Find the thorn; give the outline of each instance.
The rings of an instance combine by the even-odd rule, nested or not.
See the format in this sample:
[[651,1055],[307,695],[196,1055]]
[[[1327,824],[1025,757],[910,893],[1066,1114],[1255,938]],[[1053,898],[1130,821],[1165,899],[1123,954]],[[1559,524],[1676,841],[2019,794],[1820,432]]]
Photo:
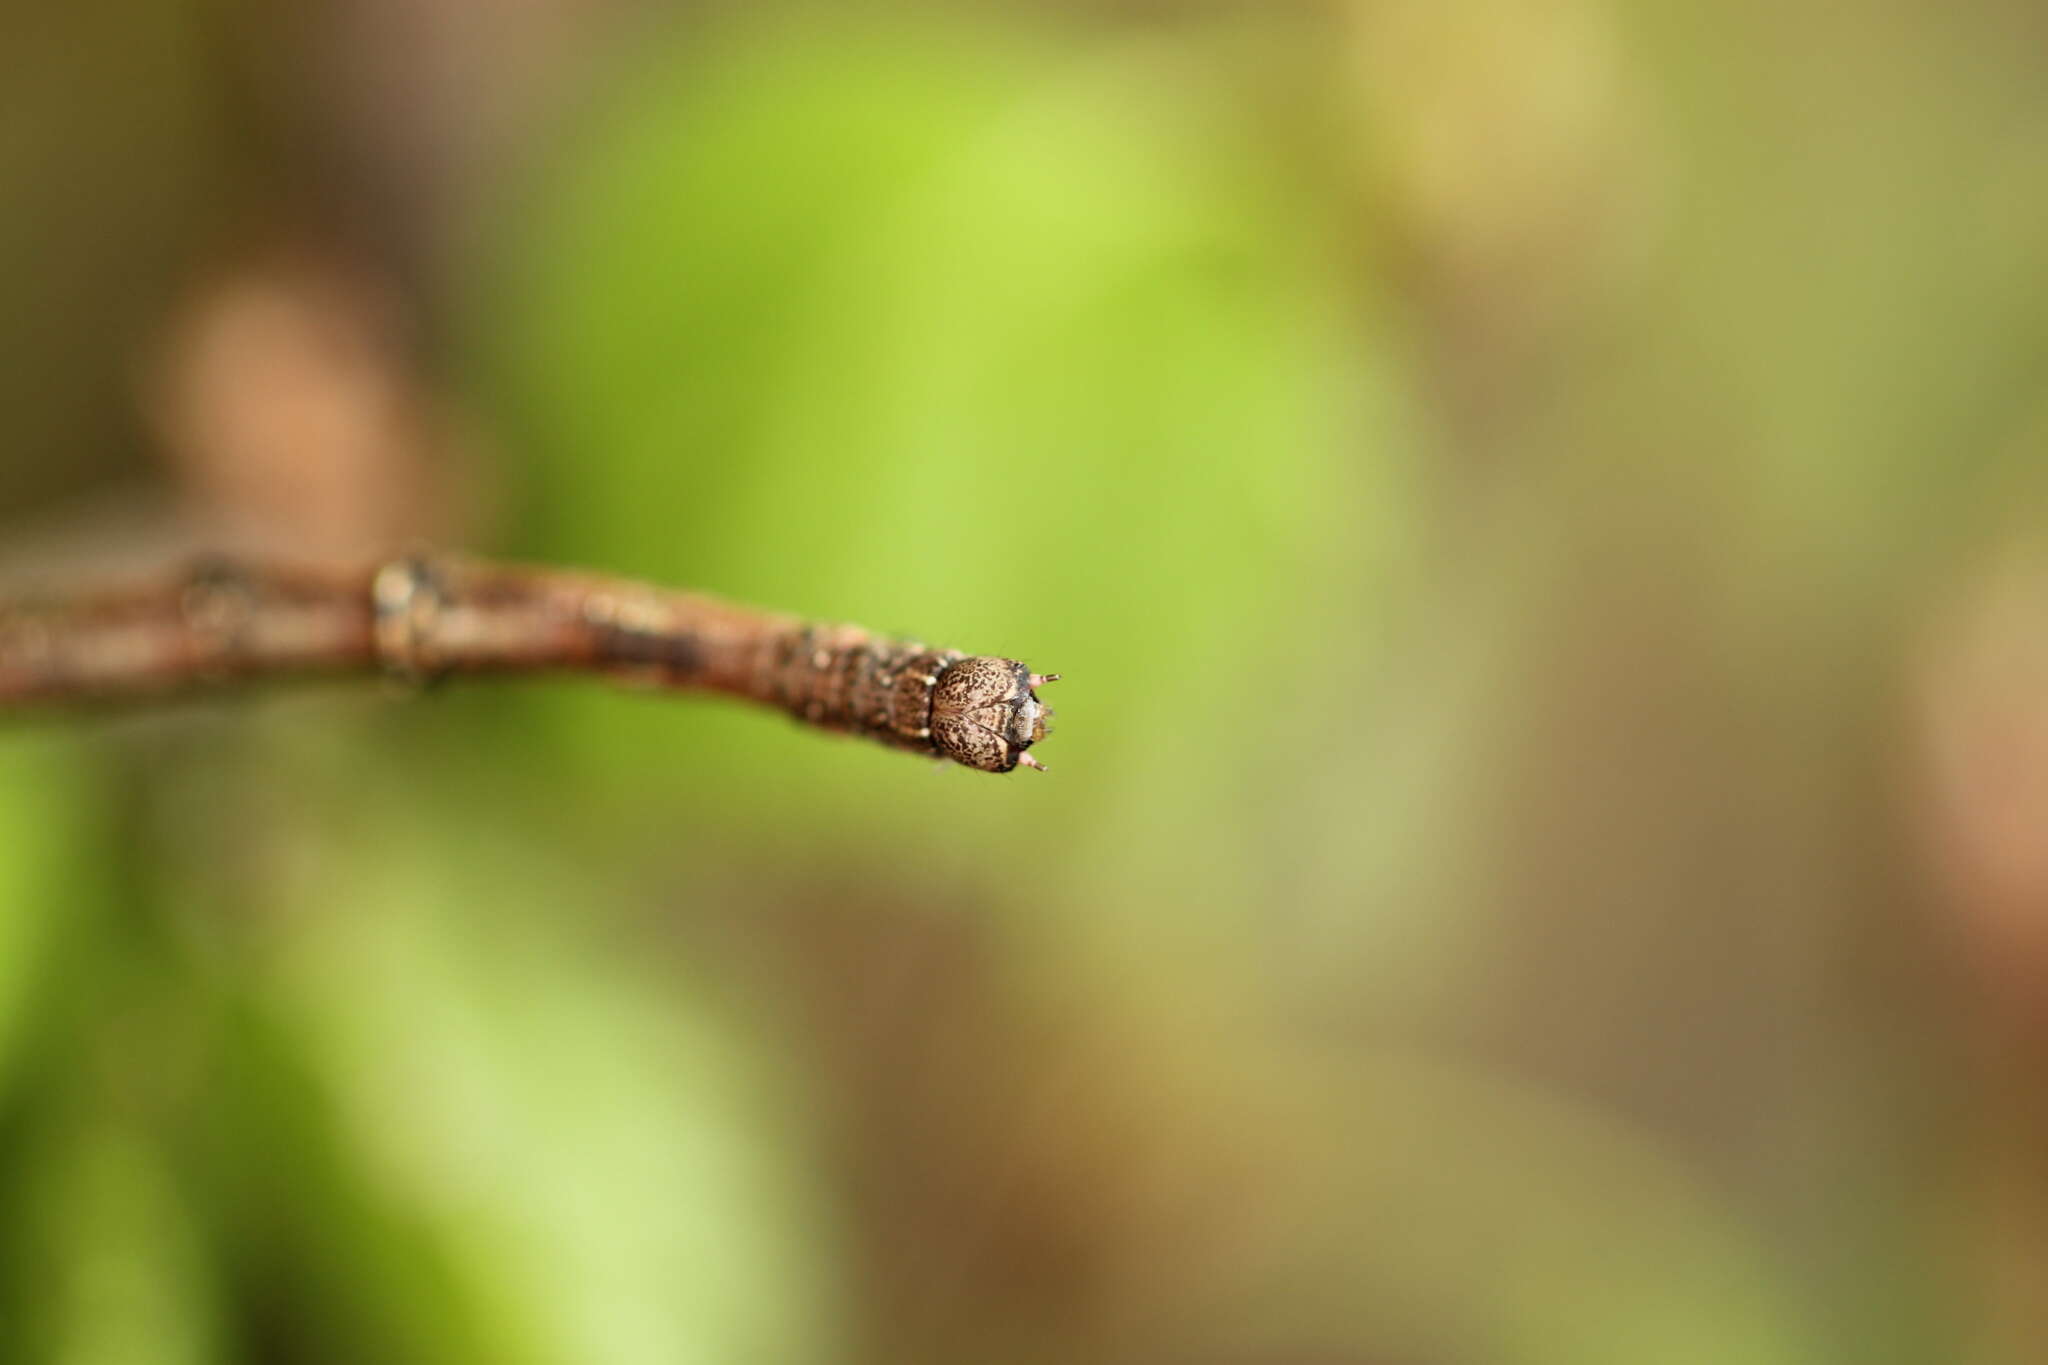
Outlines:
[[1021,753],[1018,757],[1018,762],[1023,765],[1041,771],[1049,771],[1049,769],[1029,753]]
[[1059,681],[1062,675],[1056,673],[1039,675],[1034,673],[1030,677],[1031,686],[1036,687],[1048,683]]

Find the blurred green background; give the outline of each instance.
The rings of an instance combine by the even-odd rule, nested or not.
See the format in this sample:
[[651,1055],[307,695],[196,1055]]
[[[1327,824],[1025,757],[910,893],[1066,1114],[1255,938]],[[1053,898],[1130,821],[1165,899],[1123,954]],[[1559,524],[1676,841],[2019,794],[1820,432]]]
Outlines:
[[627,574],[1061,670],[1049,775],[994,779],[819,736],[755,708],[556,682],[437,690],[335,684],[0,730],[0,1360],[71,1362],[1108,1362],[1280,1365],[2037,1361],[2048,1353],[2048,16],[2028,3],[1400,0],[661,5],[631,0],[97,0],[0,16],[0,573],[47,588],[154,571],[199,547],[353,560],[419,540]]

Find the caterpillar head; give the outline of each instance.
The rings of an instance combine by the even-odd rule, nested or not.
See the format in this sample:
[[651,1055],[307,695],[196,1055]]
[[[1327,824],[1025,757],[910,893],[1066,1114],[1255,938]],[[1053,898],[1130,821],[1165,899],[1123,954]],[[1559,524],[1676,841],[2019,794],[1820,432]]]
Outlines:
[[1008,772],[1019,765],[1043,769],[1026,751],[1046,734],[1051,713],[1036,696],[1035,686],[1057,679],[1058,675],[1036,675],[1017,660],[983,656],[957,660],[940,674],[933,689],[931,731],[937,752],[969,767],[992,772]]

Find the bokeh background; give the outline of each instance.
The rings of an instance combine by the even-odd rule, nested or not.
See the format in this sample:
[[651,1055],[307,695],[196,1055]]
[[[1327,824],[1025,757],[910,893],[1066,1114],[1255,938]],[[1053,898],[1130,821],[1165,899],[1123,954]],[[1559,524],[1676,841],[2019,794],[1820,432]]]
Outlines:
[[420,540],[634,575],[1062,670],[1047,776],[941,770],[735,705],[578,685],[320,686],[0,729],[0,1360],[67,1362],[1188,1362],[1192,1365],[2029,1362],[2048,1356],[2048,12],[2020,0],[1400,0],[658,5],[627,0],[91,0],[0,14],[0,572],[46,588],[157,571],[200,547],[350,560]]

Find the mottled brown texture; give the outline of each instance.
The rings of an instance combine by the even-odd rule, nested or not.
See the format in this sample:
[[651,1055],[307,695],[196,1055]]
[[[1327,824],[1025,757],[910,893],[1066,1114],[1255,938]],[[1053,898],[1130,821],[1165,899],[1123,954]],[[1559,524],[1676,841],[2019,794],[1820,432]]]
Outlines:
[[1044,733],[1047,713],[1032,689],[1039,679],[1015,659],[975,657],[872,636],[852,626],[815,624],[623,580],[448,557],[409,556],[364,570],[321,571],[208,559],[168,582],[111,593],[0,602],[0,707],[45,701],[140,696],[209,683],[282,674],[345,672],[377,667],[416,683],[455,673],[593,670],[646,686],[714,690],[777,706],[805,722],[993,772],[1010,772]]
[[1019,661],[978,656],[956,662],[938,677],[931,701],[932,729],[939,749],[957,761],[979,769],[1001,772],[1014,768],[1022,754],[1046,733],[1046,712],[1033,691],[1030,670]]

